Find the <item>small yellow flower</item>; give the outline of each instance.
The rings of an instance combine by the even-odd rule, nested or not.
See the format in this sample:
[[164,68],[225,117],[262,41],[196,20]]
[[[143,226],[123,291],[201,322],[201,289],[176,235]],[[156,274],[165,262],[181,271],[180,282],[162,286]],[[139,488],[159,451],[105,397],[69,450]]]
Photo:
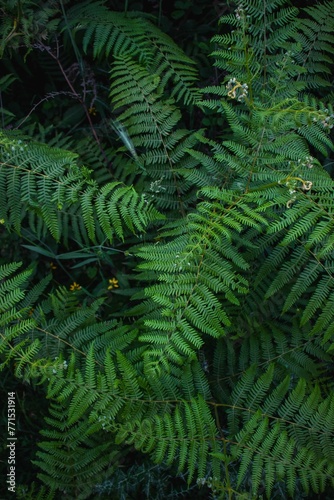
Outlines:
[[113,279],[109,279],[109,283],[108,290],[112,290],[113,288],[117,288],[119,287],[118,280],[115,278],[111,278]]
[[69,289],[71,290],[69,291],[76,291],[81,290],[81,286],[75,282],[74,283],[70,285]]
[[52,262],[51,261],[49,265],[51,269],[52,270],[58,269],[57,268],[57,266]]

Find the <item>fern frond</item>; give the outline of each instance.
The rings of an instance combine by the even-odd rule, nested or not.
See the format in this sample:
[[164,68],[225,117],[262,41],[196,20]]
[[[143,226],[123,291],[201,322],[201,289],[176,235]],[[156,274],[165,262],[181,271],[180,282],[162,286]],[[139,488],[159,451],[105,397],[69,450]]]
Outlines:
[[32,318],[26,319],[26,310],[22,308],[22,301],[24,300],[25,288],[27,287],[28,279],[31,275],[31,269],[18,273],[17,272],[22,263],[11,263],[6,265],[0,266],[0,335],[0,362],[1,360],[0,369],[3,370],[13,359],[19,363],[16,368],[18,376],[20,376],[22,365],[29,362],[34,356],[39,348],[38,342],[30,345],[26,335],[34,330],[35,322]]
[[83,48],[86,53],[91,44],[93,48],[93,57],[97,58],[103,56],[109,58],[112,54],[115,58],[124,56],[134,58],[140,61],[151,75],[158,77],[163,89],[169,85],[173,85],[171,96],[188,104],[195,101],[197,94],[195,86],[197,79],[197,71],[192,60],[175,44],[171,38],[156,27],[141,13],[131,13],[111,12],[99,2],[80,4],[80,8],[72,7],[68,13],[69,26],[76,31],[85,30],[83,40]]
[[122,430],[116,434],[116,443],[125,442],[133,444],[138,449],[151,454],[155,462],[160,463],[166,460],[170,464],[176,461],[180,472],[187,468],[188,474],[188,483],[192,481],[195,471],[198,477],[204,477],[209,450],[218,451],[218,447],[215,443],[215,423],[203,398],[199,397],[188,402],[180,403],[172,412],[141,421],[135,421],[128,425],[126,429]]
[[[210,223],[207,218],[207,226],[202,226],[202,238],[192,240],[191,236],[194,229],[189,225],[189,237],[180,237],[170,244],[160,245],[154,248],[142,248],[139,253],[147,262],[141,265],[140,269],[151,268],[160,273],[159,280],[164,283],[147,288],[146,295],[151,297],[156,304],[162,304],[161,313],[166,320],[158,319],[156,310],[144,320],[150,332],[141,334],[140,339],[144,342],[151,342],[172,354],[176,348],[190,356],[194,347],[198,348],[202,345],[201,332],[206,333],[215,337],[223,334],[222,324],[230,324],[228,317],[214,294],[224,293],[228,299],[234,302],[238,300],[232,289],[244,294],[246,290],[246,283],[240,276],[235,280],[230,262],[224,256],[224,248],[219,247],[220,237],[217,242],[211,241]],[[224,257],[222,261],[219,257],[222,253]],[[170,299],[164,300],[165,295]],[[200,224],[195,227],[197,231]],[[152,328],[156,331],[153,335]]]
[[[3,161],[0,165],[0,185],[3,189],[1,193],[3,210],[0,214],[9,229],[12,225],[16,231],[20,232],[22,223],[27,214],[31,215],[29,219],[31,229],[39,234],[47,229],[58,242],[66,230],[65,241],[69,238],[68,229],[69,222],[73,227],[74,237],[79,242],[103,240],[107,237],[112,237],[114,233],[120,238],[124,238],[124,227],[132,232],[144,230],[149,222],[161,217],[151,204],[131,187],[125,187],[121,182],[108,183],[103,190],[99,190],[97,183],[89,178],[89,172],[83,168],[82,175],[76,162],[77,155],[30,141],[24,142],[9,135],[1,133],[1,152]],[[36,218],[39,222],[39,229],[35,226]],[[42,220],[46,226],[41,226]]]
[[54,491],[64,491],[83,499],[89,497],[94,490],[94,486],[105,477],[104,470],[113,460],[117,459],[117,451],[111,450],[110,443],[99,441],[94,432],[96,426],[83,420],[79,423],[69,425],[67,418],[66,407],[53,403],[50,407],[50,417],[45,418],[49,428],[41,431],[45,439],[39,443],[40,451],[37,452],[37,458],[34,462],[42,471],[38,476],[41,481]]
[[[311,488],[315,491],[320,491],[326,484],[333,484],[332,472],[334,467],[333,454],[333,426],[324,428],[322,419],[327,420],[334,411],[332,395],[322,401],[317,414],[317,421],[313,417],[312,409],[320,402],[321,398],[319,390],[316,386],[311,394],[307,394],[305,381],[301,380],[289,395],[289,386],[285,381],[276,392],[278,398],[274,401],[271,396],[270,403],[270,415],[278,413],[278,418],[271,420],[261,411],[252,406],[254,391],[252,385],[248,385],[248,396],[240,411],[248,416],[251,409],[255,410],[241,431],[235,437],[238,444],[232,446],[231,451],[234,459],[240,458],[240,463],[238,475],[238,485],[241,485],[250,471],[252,476],[252,493],[256,494],[261,485],[265,485],[268,497],[271,493],[274,480],[286,480],[289,495],[294,496],[296,484],[296,476],[300,477],[306,492]],[[323,448],[319,444],[322,439],[331,441],[329,453],[324,453]],[[264,384],[271,382],[264,376],[255,385],[264,389]],[[309,450],[308,460],[305,465],[306,450]],[[285,403],[280,403],[285,390]],[[324,435],[321,438],[315,434],[318,432]],[[293,421],[294,425],[287,425]],[[246,378],[250,377],[245,373]]]
[[333,1],[326,1],[304,9],[304,13],[307,17],[301,18],[298,27],[298,31],[294,36],[295,41],[302,47],[302,50],[297,52],[295,60],[307,70],[306,74],[300,76],[300,78],[308,88],[314,89],[328,87],[330,83],[331,68],[333,63],[334,49],[333,51],[334,39],[332,32],[333,20]]

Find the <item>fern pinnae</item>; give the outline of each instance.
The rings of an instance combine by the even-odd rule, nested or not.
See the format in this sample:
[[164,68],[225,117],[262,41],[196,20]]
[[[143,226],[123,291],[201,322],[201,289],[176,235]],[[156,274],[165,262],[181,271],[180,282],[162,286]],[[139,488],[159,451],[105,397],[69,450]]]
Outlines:
[[[205,88],[199,103],[195,64],[141,13],[111,12],[104,2],[84,2],[70,8],[63,25],[73,32],[75,53],[80,55],[80,43],[93,69],[110,67],[110,98],[115,135],[106,128],[106,154],[114,164],[110,174],[88,139],[68,139],[70,149],[88,149],[79,161],[75,154],[52,147],[64,139],[53,139],[49,147],[22,137],[7,130],[1,134],[0,215],[6,228],[45,241],[90,248],[86,260],[73,264],[73,276],[103,271],[110,265],[124,275],[121,289],[110,295],[97,273],[92,285],[102,298],[93,302],[84,289],[77,295],[60,287],[43,298],[49,280],[30,286],[28,281],[39,280],[43,272],[13,278],[9,270],[0,286],[1,309],[1,354],[18,365],[18,374],[26,380],[37,379],[48,393],[50,413],[37,461],[42,480],[55,493],[86,497],[96,494],[95,485],[118,467],[118,451],[124,464],[129,444],[158,464],[166,462],[190,481],[212,475],[220,495],[301,495],[322,492],[333,483],[333,401],[329,376],[333,333],[332,179],[319,160],[333,149],[329,132],[333,123],[333,109],[317,99],[319,88],[330,101],[328,85],[333,56],[330,28],[332,0],[298,11],[284,0],[244,1],[222,19],[224,33],[214,37],[216,65],[221,84]],[[209,138],[184,128],[192,104],[198,101],[194,127],[201,120],[199,112],[208,110]],[[115,238],[120,239],[128,259],[123,264],[104,246]],[[18,203],[10,206],[14,187]],[[129,307],[125,298],[131,295],[134,305]],[[97,246],[107,260],[97,258]],[[148,224],[158,221],[161,232]],[[100,95],[94,103],[101,109]],[[98,113],[90,125],[95,129]],[[138,263],[136,277],[130,274]],[[42,261],[51,257],[41,252]]]
[[92,200],[96,193],[96,188],[90,186],[82,193],[81,198],[81,203],[83,219],[85,226],[87,229],[88,235],[91,241],[95,242],[95,225],[94,221],[93,212]]

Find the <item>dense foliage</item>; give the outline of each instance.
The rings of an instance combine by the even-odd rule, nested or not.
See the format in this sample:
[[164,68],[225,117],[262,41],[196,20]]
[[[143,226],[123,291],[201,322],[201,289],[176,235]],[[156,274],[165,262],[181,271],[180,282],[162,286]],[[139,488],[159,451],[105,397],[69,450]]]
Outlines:
[[[163,2],[47,1],[42,4],[29,1],[2,1],[0,170],[0,351],[2,396],[15,391],[17,438],[16,496],[23,499],[149,498],[308,498],[332,496],[334,485],[334,395],[333,391],[334,285],[333,111],[334,1],[327,0],[298,7],[285,0],[228,2],[176,1],[166,7]],[[7,430],[7,409],[3,408],[0,421]],[[12,498],[5,484],[1,498]],[[4,442],[4,468],[8,450]]]

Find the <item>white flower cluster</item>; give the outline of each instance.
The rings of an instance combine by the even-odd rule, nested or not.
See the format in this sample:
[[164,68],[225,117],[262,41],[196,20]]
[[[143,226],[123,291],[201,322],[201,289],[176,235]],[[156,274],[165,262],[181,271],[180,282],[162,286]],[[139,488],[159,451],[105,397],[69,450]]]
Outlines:
[[[306,156],[304,160],[300,159],[297,160],[297,162],[298,163],[289,161],[288,163],[289,167],[296,167],[294,166],[302,167],[306,167],[310,169],[314,167],[315,158],[311,156]],[[298,175],[303,175],[301,174],[300,174]]]
[[149,199],[148,201],[147,195],[148,194],[144,193],[142,194],[142,198],[146,205],[149,204]]
[[178,272],[181,272],[183,269],[183,265],[191,266],[191,263],[186,256],[179,256],[181,255],[177,253],[175,256],[176,261],[173,265],[175,269],[177,269]]
[[314,167],[314,158],[311,156],[307,156],[304,161],[303,166],[305,166],[310,169]]
[[21,141],[23,140],[12,140],[11,143],[12,144],[9,148],[9,145],[4,147],[7,149],[6,155],[7,157],[11,157],[12,155],[9,151],[13,152],[11,153],[23,152],[25,147],[26,148],[27,148],[27,144],[25,144]]
[[[59,370],[63,370],[67,369],[68,365],[67,361],[65,359],[62,363],[57,365],[52,369],[52,373],[55,374],[57,373],[57,367],[58,369]],[[53,359],[56,361],[58,360],[58,356],[57,356]]]
[[242,4],[241,3],[235,11],[235,14],[236,18],[238,21],[242,20],[245,16],[245,9],[244,9]]
[[98,421],[102,424],[102,428],[103,430],[107,430],[108,425],[111,420],[112,420],[111,416],[110,416],[102,415],[104,416],[99,416]]
[[232,99],[236,99],[240,102],[244,100],[248,95],[248,85],[245,83],[242,84],[235,79],[237,78],[231,78],[227,83],[226,88],[228,91],[228,96],[232,98]]
[[164,176],[161,177],[161,178],[155,181],[153,181],[150,183],[150,187],[149,189],[151,192],[158,193],[166,190],[167,189],[163,186],[161,184],[164,178]]
[[218,482],[217,478],[212,478],[211,476],[207,478],[198,478],[197,481],[196,480],[198,486],[202,486],[206,485],[208,488],[212,489],[213,493],[215,493],[219,490],[217,490]]
[[326,116],[322,116],[321,119],[320,119],[316,117],[313,118],[313,122],[318,122],[326,129],[331,130],[334,126],[334,113],[330,113],[328,109],[326,107],[323,111],[325,115]]

